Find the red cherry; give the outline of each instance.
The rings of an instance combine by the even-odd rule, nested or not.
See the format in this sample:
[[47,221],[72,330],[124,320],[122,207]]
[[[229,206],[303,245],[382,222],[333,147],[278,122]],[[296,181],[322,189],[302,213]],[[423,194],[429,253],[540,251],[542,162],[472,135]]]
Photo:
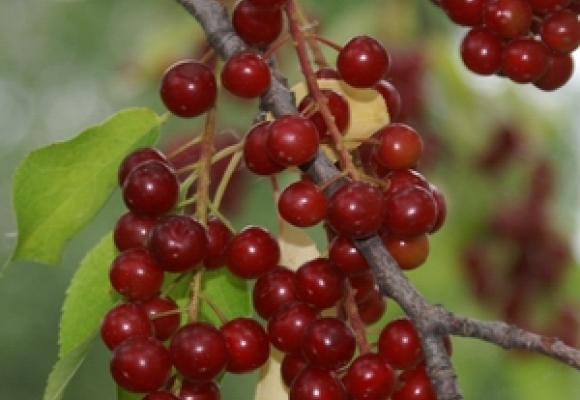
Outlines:
[[336,65],[342,79],[351,86],[359,88],[371,88],[377,84],[385,75],[388,71],[390,64],[390,59],[389,55],[381,43],[369,36],[361,35],[353,38],[348,41],[339,52],[336,62]]
[[100,325],[100,335],[105,345],[112,350],[121,343],[129,338],[139,336],[153,336],[153,326],[146,312],[136,304],[130,303],[122,303],[115,306],[106,313]]
[[156,295],[160,289],[163,282],[164,272],[145,248],[132,248],[121,253],[114,259],[109,272],[109,277],[112,285],[115,290],[129,300],[133,301],[138,300],[145,300]]
[[[160,341],[165,341],[170,338],[180,326],[181,316],[177,303],[169,297],[163,297],[158,296],[136,303],[144,310],[145,310],[153,325],[155,338]],[[163,317],[158,315],[164,313]]]
[[289,185],[280,195],[278,201],[278,210],[281,216],[288,222],[297,227],[308,227],[313,226],[320,222],[326,215],[328,204],[327,200],[323,192],[311,181],[304,179]]
[[331,371],[310,367],[306,367],[296,377],[290,388],[289,400],[347,400],[348,398],[344,386],[338,377]]
[[381,400],[389,398],[394,390],[396,381],[396,375],[394,369],[380,355],[372,353],[367,353],[361,355],[354,360],[349,367],[343,379],[346,389],[350,397],[355,400]]
[[244,98],[250,98],[259,97],[267,91],[271,82],[271,75],[269,67],[259,54],[249,51],[242,51],[231,56],[225,64],[221,72],[221,80],[224,87],[231,93]]
[[275,174],[284,170],[285,167],[277,162],[270,156],[266,150],[266,141],[268,137],[268,128],[271,122],[265,121],[257,124],[252,127],[245,136],[243,152],[244,161],[249,170],[256,174],[265,176]]
[[254,309],[258,315],[266,320],[270,319],[279,308],[286,304],[296,300],[295,290],[294,271],[282,266],[277,266],[258,278],[255,283],[253,288],[252,295],[253,305]]
[[307,329],[302,339],[301,351],[304,357],[313,366],[331,370],[337,370],[347,365],[354,355],[356,348],[356,341],[352,328],[339,318],[333,317],[323,317],[313,321]]
[[243,373],[252,371],[262,366],[268,360],[270,353],[270,344],[269,339],[263,327],[256,320],[249,318],[236,318],[226,323],[220,328],[225,338],[229,354],[229,359],[225,370],[232,373]]
[[423,151],[423,142],[416,130],[406,124],[396,123],[392,123],[376,132],[374,136],[378,138],[382,143],[376,148],[375,157],[380,164],[390,170],[407,169],[415,167]]
[[431,193],[422,187],[415,185],[403,187],[386,198],[386,205],[385,228],[391,233],[400,237],[410,237],[417,236],[430,231],[435,224],[437,216],[437,205]]
[[382,330],[378,342],[378,353],[392,366],[397,369],[409,369],[420,363],[423,359],[420,339],[411,321],[407,318],[399,318],[389,322]]
[[226,251],[226,264],[229,270],[235,275],[243,279],[254,279],[259,277],[277,266],[280,256],[280,249],[278,243],[268,230],[264,228],[256,226],[248,226],[234,236],[230,242]]
[[343,298],[346,292],[346,282],[344,273],[327,258],[316,258],[301,265],[295,273],[295,292],[298,299],[310,304],[321,310],[334,306]]
[[258,47],[264,47],[275,41],[280,34],[283,28],[283,15],[282,10],[278,7],[265,7],[255,4],[255,1],[249,0],[240,0],[234,6],[232,13],[232,24],[236,32],[248,45]]
[[306,118],[299,115],[288,115],[279,116],[268,126],[268,135],[266,139],[266,150],[268,154],[276,163],[286,166],[298,166],[304,164],[312,159],[318,151],[319,143],[319,133],[314,124]]

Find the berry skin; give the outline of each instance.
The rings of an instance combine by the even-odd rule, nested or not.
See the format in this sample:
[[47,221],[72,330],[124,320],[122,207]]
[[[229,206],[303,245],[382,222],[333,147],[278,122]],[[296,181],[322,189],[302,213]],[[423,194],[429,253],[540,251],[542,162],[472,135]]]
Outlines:
[[235,275],[243,279],[255,279],[277,266],[280,256],[280,249],[278,243],[268,230],[264,228],[256,226],[248,226],[241,231],[232,238],[226,251],[226,264],[229,270]]
[[191,217],[183,215],[169,215],[160,218],[153,228],[149,237],[148,246],[149,251],[159,264],[161,268],[168,272],[183,272],[194,268],[203,261],[207,253],[207,237],[205,229],[202,225]]
[[131,301],[140,300],[145,300],[156,295],[160,289],[163,282],[164,272],[151,256],[145,248],[134,248],[120,253],[115,259],[112,264],[109,273],[110,282],[115,290],[127,299]]
[[214,381],[195,382],[185,379],[184,379],[182,383],[181,388],[179,392],[179,400],[220,400],[221,396],[218,384]]
[[390,170],[407,169],[415,167],[423,151],[423,141],[417,132],[411,127],[405,124],[397,123],[392,123],[376,132],[375,136],[381,141],[381,145],[376,148],[375,157],[380,164]]
[[342,79],[351,86],[358,88],[371,88],[377,84],[385,75],[388,71],[390,64],[390,57],[383,45],[373,38],[365,35],[361,35],[353,38],[348,41],[339,52],[336,62],[337,69]]
[[412,270],[422,265],[426,260],[429,253],[429,239],[427,234],[424,234],[408,238],[400,238],[386,234],[381,237],[386,248],[396,261],[401,269],[406,270]]
[[[350,109],[347,100],[338,92],[331,89],[320,89],[326,100],[326,105],[334,119],[335,124],[339,132],[343,133],[347,130],[350,120]],[[329,129],[320,111],[316,111],[315,102],[312,96],[308,95],[303,98],[298,106],[298,110],[302,113],[306,111],[309,119],[316,125],[321,141],[330,140],[330,136]],[[308,112],[308,110],[315,110],[314,112]]]
[[572,0],[527,0],[536,14],[543,15],[565,8],[569,6]]
[[381,331],[378,342],[378,352],[393,368],[406,370],[411,368],[420,363],[423,359],[420,340],[418,335],[411,321],[407,318],[398,318],[388,323]]
[[431,193],[422,187],[416,185],[412,185],[401,188],[390,195],[386,200],[386,205],[385,228],[394,235],[401,237],[410,237],[417,236],[430,231],[433,227],[437,218],[437,205]]
[[475,27],[467,32],[461,44],[460,50],[461,58],[468,69],[473,72],[482,75],[492,75],[498,72],[501,67],[502,52],[503,46],[501,38],[484,27]]
[[187,379],[194,381],[201,382],[210,381],[217,377],[225,368],[227,364],[229,356],[226,341],[222,332],[214,326],[204,322],[194,322],[183,326],[173,335],[169,347],[169,352],[173,366]]
[[120,187],[122,187],[128,175],[139,165],[148,161],[159,161],[163,163],[168,164],[167,158],[165,156],[160,150],[150,147],[144,147],[135,150],[126,156],[119,167],[118,174],[118,182]]
[[253,308],[259,316],[266,320],[270,319],[282,306],[297,299],[295,293],[295,283],[294,279],[295,275],[294,271],[282,266],[277,266],[257,279],[253,288],[252,294]]
[[332,240],[329,246],[329,252],[328,256],[330,260],[348,276],[353,276],[367,272],[370,268],[365,258],[354,245],[351,239],[342,235],[337,235]]
[[219,219],[214,216],[210,216],[207,222],[207,235],[208,241],[207,254],[203,262],[204,267],[209,270],[218,268],[225,265],[225,252],[228,245],[233,236],[233,232]]
[[315,225],[321,221],[326,215],[328,204],[327,200],[323,192],[311,181],[304,179],[289,185],[281,194],[278,200],[278,210],[281,216],[288,222],[297,227],[310,227]]
[[301,353],[291,353],[285,355],[282,361],[280,368],[281,376],[283,381],[287,387],[290,387],[298,374],[306,367],[307,367],[308,363],[304,358]]
[[570,54],[559,55],[553,54],[549,58],[548,65],[548,69],[540,79],[536,80],[533,84],[538,88],[545,91],[550,91],[555,90],[563,86],[567,82],[568,82],[572,75],[574,70],[574,61]]
[[267,91],[271,82],[271,74],[268,66],[259,54],[249,51],[242,51],[230,57],[225,64],[221,73],[221,80],[224,87],[231,93],[243,98],[252,98],[259,97]]
[[319,317],[319,313],[316,308],[306,303],[299,301],[295,301],[285,305],[278,309],[268,322],[267,330],[270,341],[274,347],[283,352],[288,353],[295,353],[300,351],[303,338],[306,331],[311,323]]
[[140,336],[127,339],[117,347],[113,353],[110,363],[110,368],[112,376],[116,383],[124,389],[131,392],[142,393],[152,392],[161,388],[170,376],[171,364],[168,351],[161,343],[154,339],[149,337]]
[[319,309],[324,309],[329,308],[335,305],[344,297],[346,290],[346,282],[344,273],[337,267],[332,264],[328,258],[316,258],[305,263],[299,267],[295,274],[295,291],[298,299],[310,304]]
[[549,59],[549,52],[546,46],[542,43],[532,38],[524,37],[526,38],[518,38],[507,44],[503,51],[502,64],[502,70],[505,75],[513,81],[519,83],[528,83],[533,82],[541,78],[543,74],[547,71]]
[[281,115],[269,125],[266,141],[266,150],[271,158],[278,164],[286,166],[298,166],[304,164],[309,161],[316,155],[319,145],[319,133],[314,124],[308,119],[299,115],[288,115]]
[[190,118],[198,116],[206,112],[214,106],[217,96],[217,83],[212,70],[204,64],[193,60],[185,60],[177,63],[169,67],[164,74],[160,86],[160,95],[163,102],[169,111],[180,117],[186,118]]
[[229,321],[220,328],[225,338],[229,354],[229,359],[225,370],[232,373],[243,373],[252,371],[262,366],[268,360],[270,353],[270,344],[269,339],[263,327],[256,320],[249,318],[238,318]]
[[512,39],[526,35],[530,29],[532,21],[532,10],[527,0],[488,0],[484,8],[484,19],[486,28],[495,33],[504,39]]
[[[153,325],[155,338],[160,341],[164,342],[170,338],[180,326],[181,316],[179,312],[177,303],[169,297],[163,297],[158,296],[136,303],[144,310],[145,310]],[[156,315],[163,313],[172,313],[159,317]]]
[[335,192],[331,197],[329,201],[329,206],[327,214],[327,221],[333,230],[339,234],[347,236],[354,239],[368,237],[378,232],[382,226],[385,213],[385,200],[381,191],[376,187],[368,183],[357,181],[353,181],[344,185]]
[[567,10],[561,10],[547,16],[543,20],[540,27],[540,33],[542,40],[553,52],[560,53],[569,53],[575,50],[580,43],[580,24],[577,13]]
[[122,303],[115,306],[108,311],[103,318],[100,328],[100,335],[105,345],[111,350],[127,339],[138,336],[153,336],[154,330],[153,326],[146,312],[136,304],[130,303]]
[[396,381],[396,375],[393,369],[380,355],[373,353],[367,353],[361,355],[354,360],[349,367],[343,380],[347,391],[352,400],[381,400],[389,398],[394,390]]
[[401,96],[399,92],[392,83],[384,79],[382,79],[373,87],[383,98],[386,104],[390,120],[393,121],[398,121],[401,113],[402,105],[402,101]]
[[334,372],[309,366],[303,369],[296,377],[290,388],[289,400],[349,400],[345,388]]
[[436,395],[433,390],[430,379],[426,372],[424,367],[417,367],[413,369],[402,372],[399,378],[402,382],[393,394],[391,398],[393,400],[437,400]]
[[124,201],[128,209],[136,214],[153,217],[161,216],[172,209],[177,201],[179,193],[179,183],[176,175],[173,169],[163,162],[157,161],[148,161],[137,166],[126,178],[122,189]]
[[364,324],[369,325],[373,324],[377,322],[381,319],[385,312],[387,308],[387,304],[385,299],[378,290],[373,290],[371,294],[367,299],[360,303],[357,303],[357,309],[361,320]]
[[243,156],[245,164],[249,170],[258,175],[265,176],[275,174],[284,170],[286,167],[273,160],[266,151],[266,142],[268,135],[268,128],[271,122],[265,121],[253,126],[248,132],[245,137],[243,151]]
[[263,47],[268,45],[277,39],[281,32],[283,27],[283,14],[281,9],[277,7],[266,7],[258,6],[254,1],[248,0],[240,0],[235,5],[232,12],[232,24],[235,30],[245,43],[251,46],[259,47]]
[[146,246],[149,233],[158,218],[154,217],[150,217],[136,214],[132,212],[128,211],[120,217],[115,226],[113,232],[113,238],[116,248],[120,251],[124,251],[133,248]]
[[313,321],[307,329],[303,337],[301,348],[303,356],[311,365],[322,368],[332,370],[337,370],[347,365],[355,354],[356,346],[356,341],[352,328],[343,321],[335,317],[323,317]]
[[452,21],[459,25],[466,26],[477,26],[483,24],[483,12],[484,6],[487,0],[440,0],[440,5],[441,7]]

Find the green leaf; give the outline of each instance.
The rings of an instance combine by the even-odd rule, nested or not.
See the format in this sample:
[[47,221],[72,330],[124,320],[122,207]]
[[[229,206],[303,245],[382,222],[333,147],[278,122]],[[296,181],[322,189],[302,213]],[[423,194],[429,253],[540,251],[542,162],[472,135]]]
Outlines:
[[84,360],[95,341],[98,336],[98,331],[97,330],[65,355],[58,360],[49,376],[46,388],[44,393],[43,400],[61,400],[67,385],[78,369]]
[[99,125],[87,129],[71,140],[47,146],[32,152],[20,163],[13,180],[12,194],[18,229],[18,241],[11,260],[26,259],[56,265],[60,263],[63,250],[67,242],[94,217],[116,186],[118,167],[124,156],[134,149],[143,146],[154,144],[158,137],[158,126],[161,120],[154,112],[148,109],[140,108],[121,111]]
[[128,392],[117,386],[117,400],[140,400],[142,399],[144,395],[142,394],[137,394],[129,392]]
[[111,232],[103,237],[99,243],[89,252],[81,262],[71,281],[63,307],[60,325],[59,340],[60,345],[59,356],[63,357],[79,345],[97,329],[103,316],[115,303],[116,298],[111,288],[108,277],[108,272],[116,251]]
[[[225,268],[216,269],[204,272],[202,282],[202,293],[207,298],[223,313],[226,318],[231,319],[241,316],[251,316],[252,312],[250,292],[246,281],[234,276]],[[220,319],[206,302],[202,300],[201,304],[200,315],[201,319],[208,321],[216,325],[221,325]]]

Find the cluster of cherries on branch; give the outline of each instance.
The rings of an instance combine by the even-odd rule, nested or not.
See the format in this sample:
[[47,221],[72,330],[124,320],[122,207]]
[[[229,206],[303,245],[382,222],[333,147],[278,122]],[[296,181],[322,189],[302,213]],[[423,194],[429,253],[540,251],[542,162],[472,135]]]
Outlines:
[[[301,229],[323,223],[330,241],[327,254],[308,260],[295,269],[280,264],[281,248],[274,235],[262,226],[248,226],[236,232],[211,202],[200,180],[209,173],[202,162],[191,167],[197,182],[185,177],[172,166],[171,158],[152,148],[141,148],[128,155],[119,168],[119,182],[128,211],[119,220],[114,231],[114,241],[119,252],[110,269],[111,285],[125,300],[105,314],[101,327],[102,340],[113,352],[109,369],[116,383],[127,391],[145,394],[142,400],[219,400],[219,378],[225,373],[247,373],[263,366],[271,355],[271,346],[282,353],[281,378],[288,387],[290,400],[436,400],[426,371],[419,337],[408,317],[392,320],[381,329],[375,343],[369,343],[367,326],[380,320],[387,306],[364,256],[356,249],[355,242],[377,234],[402,269],[415,269],[426,260],[429,250],[429,235],[437,231],[445,221],[446,209],[443,194],[416,170],[424,146],[416,130],[403,123],[389,123],[365,140],[372,150],[363,156],[356,147],[348,156],[357,161],[345,168],[345,153],[340,153],[337,167],[344,172],[336,177],[344,183],[330,194],[325,190],[337,180],[318,185],[305,175],[281,191],[277,203],[280,217]],[[310,93],[297,105],[298,113],[281,115],[254,123],[237,149],[246,168],[259,176],[273,176],[291,167],[299,167],[315,159],[322,143],[339,149],[348,138],[350,111],[345,93],[329,89],[321,91],[324,101],[317,101],[317,87],[310,87]],[[326,67],[318,70],[315,78],[339,80],[356,89],[375,89],[389,113],[396,114],[401,106],[397,91],[385,78],[391,58],[381,43],[369,36],[356,36],[339,49],[335,68]],[[214,116],[219,86],[214,70],[200,60],[183,60],[166,69],[160,85],[160,95],[167,108],[178,117]],[[252,296],[254,311],[265,323],[245,315],[228,320],[216,309],[221,327],[198,319],[198,302],[210,302],[195,283],[204,271],[224,267],[236,277],[253,282]],[[245,49],[231,56],[220,70],[221,87],[242,99],[259,97],[269,89],[273,75],[262,53]],[[251,45],[263,47],[279,36],[259,27],[278,21],[265,16],[281,14],[286,1],[242,0],[235,5],[232,18],[237,33]],[[193,279],[186,312],[171,299],[172,283],[182,279]],[[193,217],[183,205],[197,204],[197,211]],[[198,190],[193,196],[187,188],[195,182]],[[333,130],[345,135],[338,142]],[[446,338],[447,350],[451,352],[450,341]]]
[[574,69],[574,62],[571,54],[580,45],[580,24],[578,17],[580,10],[580,2],[576,0],[431,0],[446,12],[450,19],[459,25],[469,27],[462,41],[460,51],[462,60],[469,70],[477,74],[504,76],[517,83],[531,83],[542,90],[549,91],[557,89],[569,81]]

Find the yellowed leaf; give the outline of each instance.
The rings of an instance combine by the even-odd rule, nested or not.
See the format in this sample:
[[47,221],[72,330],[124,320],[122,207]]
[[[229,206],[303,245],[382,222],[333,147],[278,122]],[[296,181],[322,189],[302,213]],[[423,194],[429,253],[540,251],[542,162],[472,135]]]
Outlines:
[[280,264],[293,270],[295,270],[307,261],[320,257],[320,253],[312,239],[308,236],[304,230],[296,227],[284,221],[279,236],[279,243],[281,251],[281,257]]
[[256,389],[256,394],[254,400],[288,400],[288,392],[282,380],[280,372],[280,368],[283,357],[283,353],[282,353],[271,346],[271,354],[269,359],[265,365],[260,369],[259,380]]
[[[317,81],[320,88],[334,90],[343,95],[349,104],[350,112],[350,123],[346,133],[344,135],[344,146],[351,151],[361,145],[360,141],[368,138],[374,134],[379,129],[388,124],[390,120],[386,104],[382,96],[376,91],[372,89],[359,89],[351,87],[342,81],[330,79],[321,79]],[[309,93],[305,83],[301,82],[291,88],[294,93],[296,98],[297,104]],[[335,151],[328,145],[322,145],[323,149],[333,162],[338,159]]]

